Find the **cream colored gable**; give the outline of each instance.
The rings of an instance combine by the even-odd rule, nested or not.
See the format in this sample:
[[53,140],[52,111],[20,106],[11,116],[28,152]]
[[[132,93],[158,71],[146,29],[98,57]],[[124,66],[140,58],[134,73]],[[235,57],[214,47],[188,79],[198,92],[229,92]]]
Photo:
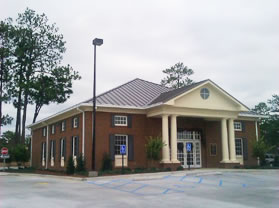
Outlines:
[[[181,96],[179,96],[168,102],[166,104],[172,105],[176,107],[183,107],[197,109],[221,110],[230,111],[247,111],[248,109],[233,98],[226,93],[209,82],[205,83],[205,84],[198,87],[189,92],[188,92]],[[206,88],[209,90],[210,94],[209,98],[205,100],[200,96],[200,91],[202,88]]]

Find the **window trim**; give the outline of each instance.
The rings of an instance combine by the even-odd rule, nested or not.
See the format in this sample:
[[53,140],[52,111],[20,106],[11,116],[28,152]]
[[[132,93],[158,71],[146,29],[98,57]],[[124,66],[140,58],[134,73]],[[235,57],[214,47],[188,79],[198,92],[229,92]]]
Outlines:
[[204,87],[204,89],[203,87],[200,91],[200,95],[203,100],[207,100],[209,98],[210,94],[210,93],[209,89]]
[[46,127],[43,127],[43,137],[46,137]]
[[78,117],[74,117],[73,120],[73,128],[78,128]]
[[[217,156],[217,144],[215,143],[211,143],[209,144],[210,146],[210,156]],[[212,154],[212,146],[214,145],[216,149],[216,153],[214,154]]]
[[[73,138],[72,143],[73,141],[72,148],[72,154],[73,158],[74,158],[78,157],[78,153],[77,155],[78,152],[75,152],[76,146],[76,139],[80,138],[77,136],[73,136]],[[79,148],[79,147],[80,146],[76,147]]]
[[[234,131],[242,131],[243,127],[242,129],[242,122],[238,121],[234,121]],[[240,128],[235,128],[236,125],[238,125],[238,123]]]
[[[114,115],[114,126],[128,126],[128,116],[120,115]],[[117,118],[116,120],[117,117],[121,118],[125,118],[125,122],[126,120],[125,124],[120,124],[116,123]]]
[[55,124],[54,124],[52,125],[51,126],[51,134],[55,134]]
[[[242,138],[235,138],[235,151],[236,157],[243,157],[243,143]],[[241,146],[241,155],[239,154],[237,154],[236,147],[236,140],[240,140],[241,144],[240,142]]]
[[64,132],[66,128],[65,129],[66,125],[66,121],[65,120],[61,122],[61,131]]

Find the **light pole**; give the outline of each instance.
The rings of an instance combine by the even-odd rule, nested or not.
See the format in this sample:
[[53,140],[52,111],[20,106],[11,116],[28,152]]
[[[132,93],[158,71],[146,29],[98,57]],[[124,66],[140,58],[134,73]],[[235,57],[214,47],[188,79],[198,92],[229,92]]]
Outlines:
[[92,149],[92,170],[96,170],[96,146],[95,148],[96,140],[96,46],[101,46],[103,43],[103,39],[96,38],[93,40],[94,50],[94,67],[93,84],[93,128]]

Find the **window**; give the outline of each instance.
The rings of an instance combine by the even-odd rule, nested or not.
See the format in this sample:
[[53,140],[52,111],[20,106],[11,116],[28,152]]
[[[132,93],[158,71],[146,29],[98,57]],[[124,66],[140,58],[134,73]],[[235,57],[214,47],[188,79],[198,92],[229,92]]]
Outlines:
[[115,146],[114,151],[115,149],[115,155],[121,155],[120,152],[120,146],[122,145],[126,145],[126,155],[127,153],[127,140],[128,136],[126,135],[115,135]]
[[65,131],[66,123],[66,121],[62,121],[61,126],[61,130],[62,132]]
[[54,140],[51,140],[51,151],[50,156],[51,154],[51,159],[55,158],[54,157]]
[[55,125],[52,125],[51,128],[51,133],[54,134],[55,134]]
[[203,97],[201,98],[205,100],[208,99],[208,98],[210,94],[208,89],[206,88],[202,88],[200,92],[200,96]]
[[215,143],[211,143],[210,146],[210,156],[216,156],[217,154],[217,145]]
[[45,126],[42,130],[43,131],[43,135],[45,138],[46,134],[46,128]]
[[235,141],[235,146],[236,156],[242,156],[243,155],[243,151],[242,140],[241,138],[236,138]]
[[242,123],[240,122],[234,122],[234,130],[237,131],[242,131]]
[[45,161],[46,157],[46,142],[43,142],[42,145],[42,161]]
[[72,148],[73,156],[74,157],[78,156],[79,145],[78,136],[74,136],[73,138],[73,142],[72,146],[73,150]]
[[116,115],[114,118],[114,125],[117,126],[127,126],[127,122],[128,124],[127,120],[127,116],[122,116]]
[[65,139],[61,139],[60,142],[60,157],[63,158],[65,157]]
[[76,117],[74,118],[73,119],[73,128],[77,128],[78,126],[78,118]]

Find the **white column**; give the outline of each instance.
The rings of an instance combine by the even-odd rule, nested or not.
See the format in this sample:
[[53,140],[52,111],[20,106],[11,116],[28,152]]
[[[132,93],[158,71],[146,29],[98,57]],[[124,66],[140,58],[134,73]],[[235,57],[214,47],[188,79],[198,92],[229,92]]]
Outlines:
[[160,162],[165,163],[170,163],[169,145],[169,140],[168,123],[168,115],[163,115],[162,118],[162,140],[165,145],[163,146],[162,153],[162,161]]
[[236,158],[235,145],[235,136],[234,125],[234,121],[233,119],[229,119],[228,123],[229,125],[229,139],[230,155],[230,161],[233,162],[237,162]]
[[179,163],[179,161],[177,159],[177,117],[176,115],[172,115],[171,118],[171,162],[174,163]]
[[223,118],[222,118],[221,122],[221,126],[222,142],[222,161],[220,162],[224,163],[228,163],[229,161],[228,143],[227,124],[227,119]]

